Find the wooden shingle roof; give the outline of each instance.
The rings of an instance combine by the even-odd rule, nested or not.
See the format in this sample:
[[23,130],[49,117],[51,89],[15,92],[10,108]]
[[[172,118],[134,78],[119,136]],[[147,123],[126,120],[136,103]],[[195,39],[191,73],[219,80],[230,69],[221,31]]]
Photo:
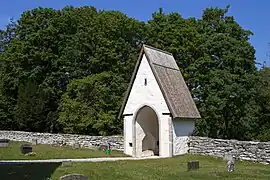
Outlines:
[[173,118],[189,118],[196,119],[201,117],[199,112],[191,95],[179,68],[172,54],[149,46],[143,45],[139,58],[136,64],[135,69],[132,76],[130,84],[125,96],[124,101],[119,114],[119,119],[122,115],[125,107],[134,81],[142,59],[143,54],[145,54],[151,68],[159,86],[164,97],[171,114]]

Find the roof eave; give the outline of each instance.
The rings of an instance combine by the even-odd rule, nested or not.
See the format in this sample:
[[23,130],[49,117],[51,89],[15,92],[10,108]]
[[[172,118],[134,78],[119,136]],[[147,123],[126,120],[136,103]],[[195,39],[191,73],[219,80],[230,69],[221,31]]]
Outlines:
[[201,119],[201,116],[177,116],[172,118],[176,118],[183,119],[192,120],[197,120]]

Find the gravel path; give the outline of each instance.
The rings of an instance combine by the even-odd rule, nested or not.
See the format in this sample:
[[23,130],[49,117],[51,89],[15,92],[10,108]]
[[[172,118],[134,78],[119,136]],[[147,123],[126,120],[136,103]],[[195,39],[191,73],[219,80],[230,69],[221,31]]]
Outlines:
[[46,163],[61,162],[96,162],[112,161],[127,160],[136,160],[153,159],[157,159],[161,157],[156,156],[152,156],[150,157],[137,158],[131,157],[114,157],[108,158],[110,157],[98,158],[90,158],[72,159],[56,159],[38,160],[0,160],[0,164],[14,164],[19,163],[17,164],[28,163],[41,163],[48,162]]

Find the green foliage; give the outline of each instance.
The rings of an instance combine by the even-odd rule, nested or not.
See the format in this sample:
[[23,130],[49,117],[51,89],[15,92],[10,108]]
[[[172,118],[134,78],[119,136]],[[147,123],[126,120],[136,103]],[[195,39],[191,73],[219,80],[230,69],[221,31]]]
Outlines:
[[18,130],[31,131],[36,131],[40,132],[47,131],[51,132],[53,127],[51,126],[53,125],[51,120],[55,120],[52,118],[48,119],[50,112],[48,106],[49,104],[48,99],[49,101],[48,95],[43,89],[39,88],[36,82],[29,80],[25,84],[21,84],[18,89],[18,96],[14,114],[14,120],[16,123]]
[[[58,111],[62,95],[66,92],[67,85],[74,79],[80,79],[92,74],[97,74],[105,72],[111,72],[123,79],[122,84],[127,84],[131,75],[133,67],[136,61],[139,50],[140,40],[140,32],[143,32],[142,23],[130,18],[119,12],[109,11],[102,11],[98,12],[94,7],[84,7],[80,8],[66,7],[60,11],[46,8],[39,8],[24,12],[19,20],[17,24],[10,26],[6,32],[2,33],[6,43],[4,50],[0,57],[3,70],[1,74],[1,100],[0,105],[6,108],[0,109],[4,124],[1,129],[14,129],[37,131],[61,132],[62,127],[57,120],[59,115]],[[37,93],[26,90],[22,86],[28,86],[28,81],[35,82],[36,89]],[[115,114],[114,109],[112,109],[104,114],[99,113],[102,119],[110,118]],[[13,128],[7,125],[10,120],[17,122]],[[39,107],[34,108],[26,104],[35,104],[42,101]],[[107,130],[101,129],[97,132],[102,132]],[[95,126],[105,126],[102,124],[98,125],[98,122]],[[124,90],[122,90],[119,96],[123,94]],[[9,108],[7,102],[11,102]]]
[[260,120],[258,123],[258,130],[257,132],[258,136],[254,138],[265,141],[270,141],[270,68],[265,68],[261,70],[258,75],[260,78],[257,82],[257,86],[256,84],[257,90],[257,104],[261,107],[260,116]]
[[121,132],[122,123],[117,120],[118,107],[120,106],[121,101],[122,97],[122,93],[125,89],[125,86],[121,85],[123,79],[116,75],[112,73],[106,72],[102,73],[88,76],[82,79],[74,80],[69,84],[67,88],[67,92],[63,95],[60,107],[60,113],[59,122],[64,126],[64,132],[68,133],[89,134],[97,134],[106,135]]
[[196,102],[203,119],[197,122],[196,134],[199,135],[217,138],[251,139],[254,135],[258,126],[260,108],[256,101],[256,94],[257,92],[255,88],[256,82],[254,49],[248,41],[251,32],[243,29],[236,23],[233,17],[225,15],[228,11],[229,7],[224,9],[212,8],[205,9],[201,19],[196,19],[192,18],[186,19],[182,18],[179,14],[173,13],[166,15],[161,11],[153,14],[153,19],[147,24],[149,32],[147,42],[155,46],[169,51],[173,53]]
[[77,8],[69,6],[59,10],[44,8],[38,8],[24,12],[17,23],[11,22],[6,31],[0,31],[0,129],[9,129],[48,132],[60,132],[99,135],[121,134],[122,122],[116,118],[126,89],[138,56],[141,44],[145,43],[172,53],[177,61],[202,117],[196,124],[196,134],[217,138],[234,138],[244,140],[254,139],[269,140],[270,91],[269,71],[268,67],[259,72],[255,68],[255,48],[248,42],[252,32],[241,27],[232,16],[228,16],[229,6],[224,9],[214,8],[205,9],[201,19],[190,18],[186,19],[177,13],[164,14],[161,9],[153,14],[152,19],[146,23],[130,18],[118,11],[99,11],[92,7],[86,7]]

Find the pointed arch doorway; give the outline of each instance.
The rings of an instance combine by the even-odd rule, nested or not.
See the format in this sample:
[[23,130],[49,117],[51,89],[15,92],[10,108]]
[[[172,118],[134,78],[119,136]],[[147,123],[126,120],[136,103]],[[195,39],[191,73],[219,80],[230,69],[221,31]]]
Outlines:
[[134,120],[133,127],[133,156],[136,157],[158,156],[160,151],[159,144],[159,128],[159,122],[158,117],[156,113],[151,107],[147,106],[142,106],[137,112]]

